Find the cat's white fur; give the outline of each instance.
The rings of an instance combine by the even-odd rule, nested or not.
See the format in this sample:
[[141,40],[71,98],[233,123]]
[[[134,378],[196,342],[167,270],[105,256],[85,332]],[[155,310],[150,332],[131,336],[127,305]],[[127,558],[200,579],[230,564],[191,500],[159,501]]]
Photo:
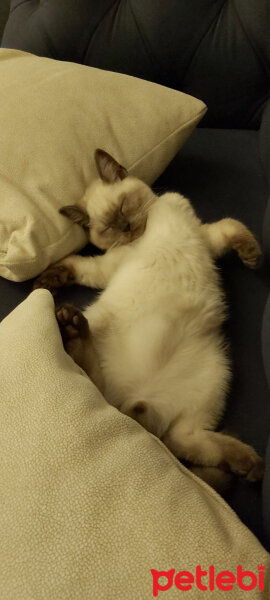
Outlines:
[[224,407],[224,400],[230,373],[228,362],[220,329],[224,316],[224,302],[218,274],[205,240],[203,230],[188,201],[177,194],[166,194],[155,200],[149,211],[145,233],[133,243],[111,250],[99,263],[112,262],[112,272],[106,274],[108,285],[98,301],[86,309],[84,313],[89,322],[94,346],[102,372],[105,396],[109,402],[127,414],[135,415],[137,402],[145,403],[146,411],[137,418],[150,430],[161,438],[173,422],[180,418],[187,431],[215,427]]

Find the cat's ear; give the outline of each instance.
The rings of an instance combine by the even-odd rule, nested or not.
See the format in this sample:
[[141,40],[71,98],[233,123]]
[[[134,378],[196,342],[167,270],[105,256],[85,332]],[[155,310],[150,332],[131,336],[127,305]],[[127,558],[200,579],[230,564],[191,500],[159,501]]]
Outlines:
[[61,214],[67,217],[75,223],[79,224],[80,225],[85,229],[89,229],[90,223],[90,221],[89,216],[85,210],[79,206],[75,205],[68,205],[70,206],[65,206],[60,208],[59,210],[60,214]]
[[97,149],[95,152],[95,160],[98,172],[102,180],[107,183],[115,183],[120,181],[127,177],[128,173],[126,169],[121,165],[109,154],[103,150]]

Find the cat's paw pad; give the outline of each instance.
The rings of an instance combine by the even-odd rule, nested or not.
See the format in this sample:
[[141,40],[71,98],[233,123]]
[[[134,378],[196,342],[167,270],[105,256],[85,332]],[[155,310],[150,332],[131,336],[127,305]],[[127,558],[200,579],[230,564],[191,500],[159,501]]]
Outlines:
[[81,311],[72,305],[65,304],[56,309],[56,318],[59,326],[63,341],[79,338],[86,339],[89,335],[89,325],[87,320],[84,316]]
[[47,289],[52,292],[59,288],[63,286],[73,284],[75,277],[72,268],[64,265],[56,265],[50,267],[43,272],[36,280],[33,285],[33,289],[43,288]]
[[241,260],[248,268],[255,269],[259,268],[261,266],[262,258],[262,253],[259,245],[253,236],[248,237],[244,238],[236,243],[234,247],[238,254]]
[[243,444],[243,446],[240,450],[239,448],[234,450],[231,455],[226,462],[233,473],[239,476],[243,477],[250,482],[254,482],[259,481],[263,479],[264,471],[264,461],[257,453],[252,447]]

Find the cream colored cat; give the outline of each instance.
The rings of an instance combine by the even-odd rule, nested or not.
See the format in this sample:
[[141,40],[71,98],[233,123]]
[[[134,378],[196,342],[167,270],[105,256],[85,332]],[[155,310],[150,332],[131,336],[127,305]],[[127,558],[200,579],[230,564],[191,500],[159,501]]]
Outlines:
[[97,151],[96,160],[101,178],[90,187],[79,206],[63,208],[62,212],[89,229],[89,240],[107,251],[104,255],[95,257],[70,256],[45,271],[37,281],[35,287],[46,287],[52,290],[62,285],[77,283],[104,290],[97,300],[82,313],[74,307],[65,304],[56,313],[66,349],[102,391],[108,402],[138,421],[147,429],[159,437],[176,456],[197,465],[227,468],[251,481],[259,479],[263,476],[263,461],[252,447],[228,435],[215,431],[223,413],[230,377],[230,366],[221,330],[226,313],[220,278],[214,260],[234,248],[243,262],[250,268],[256,268],[260,258],[260,249],[251,232],[241,223],[233,219],[224,219],[216,223],[202,224],[196,215],[189,201],[178,193],[167,193],[157,197],[146,184],[128,175],[125,169],[103,151]]

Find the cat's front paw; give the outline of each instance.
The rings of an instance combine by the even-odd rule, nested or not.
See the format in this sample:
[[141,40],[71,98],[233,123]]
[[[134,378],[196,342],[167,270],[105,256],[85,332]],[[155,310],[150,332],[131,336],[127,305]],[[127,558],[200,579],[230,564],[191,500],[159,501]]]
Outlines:
[[79,309],[72,305],[68,304],[64,304],[56,309],[55,315],[57,320],[62,337],[63,341],[66,342],[77,338],[86,339],[88,338],[90,334],[89,325],[87,320]]
[[73,269],[69,266],[63,265],[52,265],[41,274],[36,280],[33,285],[33,289],[43,288],[47,289],[53,293],[59,288],[66,285],[70,285],[74,283],[75,277]]

